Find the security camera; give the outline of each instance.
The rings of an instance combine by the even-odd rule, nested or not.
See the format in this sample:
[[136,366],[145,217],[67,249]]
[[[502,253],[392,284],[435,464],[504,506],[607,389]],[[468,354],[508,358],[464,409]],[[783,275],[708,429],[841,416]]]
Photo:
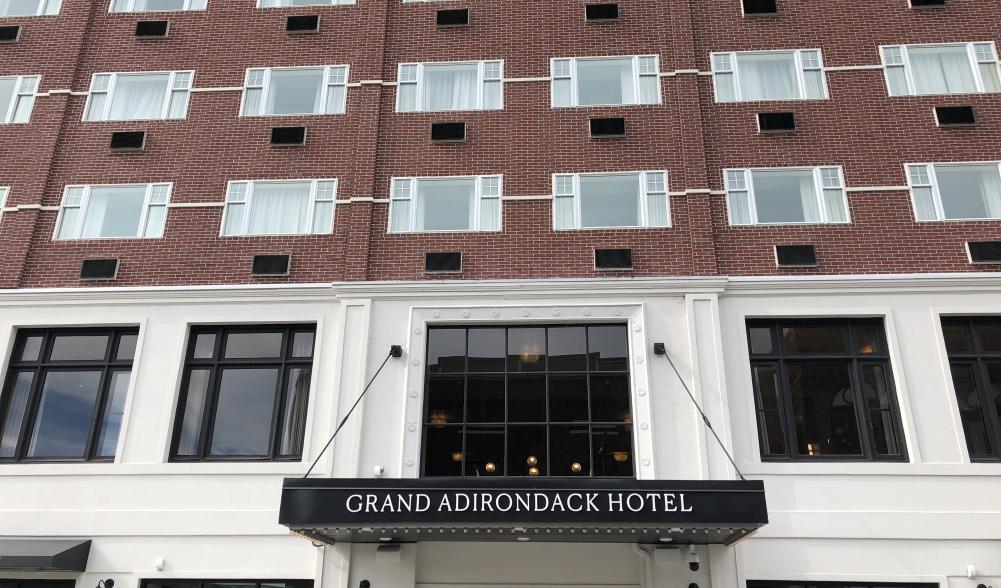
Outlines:
[[690,546],[687,555],[687,560],[689,568],[692,572],[696,572],[700,570],[700,566],[701,560],[698,554],[695,550],[695,546]]

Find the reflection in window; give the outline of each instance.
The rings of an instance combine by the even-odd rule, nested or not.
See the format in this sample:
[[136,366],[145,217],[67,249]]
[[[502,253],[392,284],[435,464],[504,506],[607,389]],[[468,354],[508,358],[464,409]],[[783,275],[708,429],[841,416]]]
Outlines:
[[222,225],[222,234],[226,236],[291,234],[332,234],[337,186],[337,179],[322,180],[274,181],[235,181],[229,183]]
[[503,61],[476,61],[471,62],[421,63],[400,63],[398,70],[396,112],[486,110],[503,109]]
[[103,186],[72,185],[65,188],[56,225],[55,234],[57,239],[143,238],[162,238],[172,184],[140,184]]
[[712,54],[711,61],[717,102],[814,99],[827,99],[827,92],[820,50],[809,50],[719,53]]
[[881,46],[881,55],[888,89],[890,96],[997,92],[1001,91],[1001,78],[996,49],[993,42],[980,43],[965,43]]
[[93,75],[84,115],[85,121],[184,119],[187,113],[189,95],[194,75],[194,71],[173,71],[169,72],[130,73],[99,73]]
[[310,114],[341,114],[345,112],[348,65],[292,68],[262,68],[248,69],[246,74],[242,110],[242,116]]
[[728,202],[730,225],[819,223],[849,223],[846,195],[840,166],[809,168],[730,169],[724,171]]
[[552,107],[610,105],[655,104],[661,103],[659,73],[659,61],[656,55],[605,58],[565,58],[552,60]]
[[915,216],[918,221],[1001,219],[1001,171],[997,162],[972,164],[922,164],[908,165],[907,170]]
[[0,17],[30,16],[51,15],[55,15],[59,13],[62,0],[4,0],[0,2]]
[[472,176],[468,177],[428,178],[393,178],[390,208],[390,232],[493,231],[500,230],[501,218],[501,176]]
[[956,397],[971,461],[1001,461],[1001,317],[977,317],[965,318],[952,317],[941,319]]

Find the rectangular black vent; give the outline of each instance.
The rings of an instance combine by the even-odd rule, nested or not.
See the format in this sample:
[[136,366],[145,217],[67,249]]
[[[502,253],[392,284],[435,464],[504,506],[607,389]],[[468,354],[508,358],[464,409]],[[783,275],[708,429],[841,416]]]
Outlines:
[[967,243],[970,259],[972,263],[1001,263],[1001,241],[990,241],[972,242]]
[[80,275],[80,279],[85,280],[110,280],[116,278],[119,263],[119,259],[87,259],[82,262]]
[[281,276],[288,275],[290,264],[290,255],[277,255],[263,254],[261,255],[255,255],[253,259],[252,270],[252,275],[267,276]]
[[618,248],[614,249],[594,249],[594,265],[596,270],[627,270],[632,269],[633,265],[632,254],[631,249],[625,248]]
[[462,142],[466,140],[466,123],[462,122],[451,122],[449,123],[432,123],[431,128],[431,140],[434,142]]
[[11,26],[0,26],[0,43],[14,43],[18,41],[20,33],[20,26],[13,25]]
[[427,252],[425,255],[425,272],[453,272],[451,273],[461,272],[462,260],[462,252]]
[[306,136],[306,126],[292,126],[290,127],[274,127],[271,131],[271,144],[278,146],[300,146],[305,144]]
[[946,0],[910,0],[910,8],[938,8],[946,6]]
[[288,16],[286,24],[286,32],[291,33],[314,33],[319,31],[319,15],[298,15],[296,16]]
[[146,134],[145,131],[117,131],[112,133],[110,143],[110,149],[117,151],[129,151],[142,150],[144,147]]
[[817,265],[816,251],[814,245],[776,245],[775,249],[777,264],[780,267],[811,267]]
[[942,106],[940,107],[935,107],[935,115],[937,126],[967,126],[975,124],[975,118],[972,106]]
[[601,138],[624,137],[626,133],[625,126],[625,120],[621,117],[616,117],[612,118],[594,118],[590,119],[589,124],[590,136],[596,138]]
[[585,6],[586,21],[606,21],[619,19],[619,8],[617,3],[602,3],[600,4],[589,4]]
[[469,9],[445,9],[436,11],[436,24],[440,27],[456,27],[467,26],[469,23]]
[[167,20],[152,20],[150,21],[138,21],[135,30],[135,36],[141,38],[163,38],[168,35],[169,23]]
[[765,113],[758,113],[758,124],[760,132],[787,132],[795,130],[795,118],[793,112],[769,112]]
[[742,6],[744,15],[773,15],[777,13],[777,0],[742,0]]

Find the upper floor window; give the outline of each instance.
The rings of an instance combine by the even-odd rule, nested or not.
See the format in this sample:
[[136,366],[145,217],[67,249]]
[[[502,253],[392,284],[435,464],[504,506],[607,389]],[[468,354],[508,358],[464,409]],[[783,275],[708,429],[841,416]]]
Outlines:
[[996,49],[993,42],[979,43],[965,43],[881,46],[881,54],[890,96],[990,92],[1001,92],[1001,80]]
[[500,231],[502,181],[501,176],[472,176],[463,177],[393,178],[390,208],[390,232],[475,231]]
[[258,0],[258,8],[283,7],[314,6],[347,5],[355,4],[355,0]]
[[844,185],[840,167],[805,168],[732,169],[724,171],[728,200],[730,225],[813,223],[849,223]]
[[1001,175],[998,162],[985,163],[939,164],[916,164],[907,166],[907,174],[917,221],[995,219],[1001,219]]
[[241,111],[243,116],[310,114],[342,114],[345,110],[348,65],[290,68],[256,68],[247,70],[242,107]]
[[974,461],[1001,461],[1001,356],[1001,320],[997,317],[950,317],[941,319],[951,370],[953,382],[970,457]]
[[503,109],[503,61],[473,61],[467,62],[423,63],[399,63],[397,89],[397,103],[396,108],[397,112],[434,111],[489,110]]
[[17,332],[0,410],[0,461],[41,460],[114,460],[138,337],[136,328],[103,329],[25,329]]
[[716,102],[726,102],[778,100],[824,99],[828,97],[821,53],[819,49],[713,53],[711,60],[716,98]]
[[19,123],[27,123],[30,118],[40,78],[39,76],[9,76],[0,78],[0,124]]
[[323,180],[261,181],[239,181],[229,182],[221,233],[226,236],[280,234],[332,234],[337,183],[335,179]]
[[110,12],[134,12],[157,11],[192,11],[205,10],[206,6],[207,0],[113,0],[111,6]]
[[0,186],[0,218],[2,218],[2,210],[6,205],[7,198],[9,193],[9,187],[4,186]]
[[659,70],[659,58],[655,55],[634,56],[591,58],[559,58],[551,60],[552,88],[552,107],[647,104],[661,104]]
[[906,461],[906,450],[882,319],[771,319],[746,321],[762,460],[799,460]]
[[0,17],[30,16],[47,15],[55,15],[59,13],[62,0],[0,0]]
[[186,117],[189,95],[194,74],[193,70],[168,72],[116,73],[101,73],[93,75],[89,94],[85,108],[84,119],[88,121],[181,119]]
[[666,171],[647,171],[645,172],[569,174],[557,174],[553,176],[554,201],[553,218],[555,229],[657,227],[670,227],[670,213]]
[[55,231],[55,239],[141,238],[155,238],[162,237],[172,185],[168,183],[156,184],[120,185],[75,185],[65,187]]
[[192,328],[187,349],[182,387],[175,420],[171,456],[173,460],[301,460],[309,398],[315,331],[315,325],[270,326],[211,327]]

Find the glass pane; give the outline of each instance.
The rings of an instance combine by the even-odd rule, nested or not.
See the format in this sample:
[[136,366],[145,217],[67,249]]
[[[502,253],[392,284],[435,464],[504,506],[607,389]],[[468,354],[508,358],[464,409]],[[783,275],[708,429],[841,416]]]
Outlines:
[[895,405],[895,401],[890,384],[890,376],[887,369],[881,365],[861,365],[863,394],[870,412],[870,422],[876,453],[880,455],[898,455],[903,454],[898,435],[892,410]]
[[245,90],[245,94],[242,114],[245,116],[256,116],[261,114],[261,100],[263,96],[263,90],[259,88],[249,88]]
[[107,101],[107,94],[101,93],[96,94],[91,94],[88,99],[85,116],[86,120],[93,121],[102,120],[104,116],[104,111]]
[[486,422],[501,423],[505,421],[505,380],[503,375],[469,375],[468,380],[466,418],[467,422]]
[[48,359],[55,361],[69,361],[102,360],[106,357],[109,340],[109,334],[101,335],[56,335]]
[[516,372],[544,371],[546,367],[546,341],[544,328],[509,328],[508,333],[508,370]]
[[837,189],[826,189],[822,191],[825,210],[827,217],[827,222],[838,223],[848,222],[848,216],[845,203],[844,192],[839,188]]
[[715,80],[716,98],[717,102],[723,103],[736,101],[734,82],[734,77],[732,73],[719,73],[714,76]]
[[184,9],[185,0],[137,0],[135,3],[135,11],[163,11],[180,10]]
[[508,422],[545,422],[547,413],[546,406],[546,376],[542,374],[512,375],[508,377],[508,409],[507,418]]
[[179,426],[178,443],[176,454],[180,456],[193,456],[199,453],[202,429],[202,422],[210,379],[211,370],[203,369],[189,371],[187,390],[185,397],[185,405]]
[[428,329],[428,371],[432,373],[440,373],[461,372],[465,370],[466,343],[466,331],[462,329]]
[[640,98],[638,103],[645,104],[658,104],[660,100],[659,98],[660,80],[658,76],[654,75],[647,75],[639,77]]
[[424,476],[430,477],[441,476],[461,476],[463,456],[462,429],[456,426],[428,426],[425,430],[424,453]]
[[225,207],[225,215],[223,235],[238,235],[243,233],[244,229],[243,227],[245,218],[245,204],[227,204]]
[[594,371],[628,371],[628,354],[627,331],[625,325],[608,325],[606,326],[588,326],[588,344],[590,369]]
[[213,359],[215,351],[216,335],[213,333],[201,333],[196,336],[193,353],[193,357],[197,359]]
[[740,225],[751,224],[751,217],[748,193],[744,191],[728,192],[728,208],[731,225]]
[[283,456],[301,456],[306,424],[311,374],[311,369],[307,367],[290,369],[288,373],[280,441],[279,454]]
[[480,224],[479,229],[483,231],[494,231],[500,229],[500,198],[484,198],[480,200]]
[[409,112],[417,110],[417,88],[416,84],[409,83],[405,84],[400,83],[397,87],[398,97],[397,111],[402,112]]
[[13,386],[8,392],[8,401],[7,410],[0,437],[0,457],[7,458],[15,456],[18,440],[24,419],[28,400],[35,373],[31,372],[18,372],[13,379]]
[[915,210],[915,218],[920,221],[937,220],[938,216],[934,202],[932,188],[928,187],[917,187],[912,189],[912,197]]
[[34,96],[20,96],[17,100],[12,118],[12,123],[26,123],[29,121],[34,102]]
[[890,96],[901,96],[910,94],[904,67],[886,67],[885,72]]
[[416,219],[416,231],[464,231],[474,228],[473,208],[475,185],[475,179],[418,180]]
[[785,429],[780,408],[777,374],[775,366],[769,365],[752,366],[758,416],[758,426],[763,456],[781,455],[786,455]]
[[33,16],[38,14],[39,9],[39,5],[42,0],[7,0],[4,2],[0,2],[0,16]]
[[488,81],[483,83],[483,100],[482,109],[498,109],[502,108],[503,98],[502,94],[503,90],[502,81],[496,80],[494,81]]
[[550,371],[586,371],[586,332],[584,327],[553,327],[548,329],[549,367]]
[[109,120],[149,120],[162,118],[169,77],[168,74],[118,75],[110,106]]
[[138,236],[141,217],[143,212],[147,186],[126,186],[124,187],[95,187],[91,189],[89,201],[86,208],[80,234],[80,238],[117,238]]
[[736,53],[736,59],[742,100],[783,100],[800,98],[795,57],[793,52],[768,52],[766,53]]
[[549,375],[549,420],[553,422],[587,422],[589,413],[589,405],[587,381],[587,375],[564,375]]
[[819,222],[821,218],[812,170],[753,170],[751,174],[754,188],[757,215],[759,223],[790,223]]
[[857,352],[863,354],[883,354],[887,353],[884,331],[882,322],[859,322],[853,323],[852,329],[855,340],[855,347]]
[[119,341],[116,356],[116,360],[131,360],[134,358],[137,342],[138,335],[134,334],[124,334],[119,336]]
[[547,431],[544,425],[536,425],[532,426],[512,426],[508,428],[507,441],[508,476],[544,476],[548,475],[547,440]]
[[631,58],[616,58],[595,60],[585,59],[577,61],[577,77],[578,105],[609,105],[632,104],[637,102],[634,89],[633,66]]
[[956,165],[936,166],[935,171],[938,181],[944,215],[948,219],[964,219],[1001,218],[1001,176],[996,165],[971,164],[973,165]]
[[969,336],[969,328],[965,322],[959,323],[951,323],[943,321],[942,325],[945,344],[948,353],[967,353],[972,350],[971,343]]
[[633,473],[632,439],[631,426],[593,426],[592,431],[592,451],[594,463],[593,476],[614,476],[631,477]]
[[580,175],[580,211],[582,227],[623,227],[640,225],[639,174],[617,174],[613,175]]
[[423,69],[424,73],[423,110],[428,111],[459,110],[477,109],[478,79],[478,63],[464,63],[462,64],[426,64]]
[[998,67],[996,63],[982,63],[978,66],[983,81],[985,92],[1001,92],[1001,76],[999,76]]
[[117,371],[112,374],[105,409],[100,435],[98,441],[96,454],[98,457],[113,458],[116,452],[125,405],[131,373],[130,371]]
[[976,334],[980,347],[983,352],[992,353],[1001,352],[1001,321],[989,319],[980,319],[975,322],[975,328]]
[[330,114],[339,114],[344,113],[345,109],[346,95],[346,90],[345,86],[337,85],[328,86],[327,102],[325,108],[325,113]]
[[629,376],[624,374],[590,375],[591,421],[596,422],[631,422],[629,386]]
[[277,368],[259,368],[237,369],[232,368],[223,370],[219,384],[209,454],[217,456],[261,456],[270,454],[269,444],[274,412],[275,396],[279,373]]
[[265,104],[265,113],[270,114],[309,114],[322,112],[321,94],[324,72],[320,67],[315,69],[275,69],[271,71],[271,80]]
[[552,83],[552,90],[553,94],[552,99],[552,103],[554,107],[567,107],[571,106],[572,81],[567,78],[565,79],[555,79]]
[[662,194],[651,194],[647,195],[648,225],[652,227],[663,227],[669,225],[668,202],[668,196]]
[[20,361],[38,361],[40,357],[41,346],[43,341],[43,335],[32,335],[24,338],[20,357]]
[[175,119],[184,118],[186,114],[189,93],[185,90],[178,91],[173,91],[171,94],[168,110],[168,118]]
[[466,476],[503,476],[505,472],[505,436],[503,427],[472,427],[467,429],[465,437],[465,466],[464,470]]
[[845,333],[841,324],[833,324],[829,325],[804,325],[786,326],[782,328],[783,339],[782,344],[785,353],[825,353],[844,352],[846,348],[844,337]]
[[987,399],[992,405],[983,407],[987,410],[993,410],[996,419],[1001,420],[1001,363],[997,362],[991,362],[986,364],[986,368],[988,381]]
[[574,198],[570,197],[556,197],[554,207],[554,227],[557,229],[569,229],[576,228],[576,224],[574,204]]
[[820,70],[811,70],[803,72],[806,93],[805,97],[809,99],[821,99],[825,98],[824,85],[824,73]]
[[991,456],[993,451],[987,426],[985,422],[985,416],[982,410],[972,366],[964,364],[951,364],[951,370],[957,401],[961,416],[967,445],[971,457],[980,457]]
[[976,83],[965,44],[948,46],[908,46],[908,55],[916,94],[935,94],[976,92]]
[[786,364],[787,383],[792,397],[793,419],[796,424],[796,438],[800,457],[831,455],[858,455],[862,454],[852,387],[848,363],[817,363],[813,364]]
[[468,371],[473,372],[503,372],[505,368],[505,328],[470,328],[468,332]]
[[463,404],[465,383],[463,376],[440,376],[434,375],[429,378],[426,396],[426,411],[428,423],[436,425],[460,422],[464,419]]
[[588,426],[551,426],[549,431],[550,437],[550,476],[591,476],[590,457],[591,450],[589,430]]
[[247,232],[251,234],[304,234],[311,230],[308,221],[310,209],[310,182],[264,182],[254,184],[253,198]]
[[87,444],[99,395],[102,372],[98,371],[49,371],[45,376],[27,456],[40,458],[85,458],[87,451]]
[[162,236],[165,220],[166,210],[166,206],[153,206],[148,208],[147,213],[146,226],[142,236],[149,238],[157,238]]
[[410,213],[410,201],[406,200],[393,200],[391,203],[391,232],[402,232],[410,229],[409,223]]
[[334,207],[333,202],[317,202],[315,206],[312,230],[313,234],[328,234],[332,232],[332,227]]
[[750,346],[750,350],[752,354],[769,354],[773,353],[772,331],[771,327],[751,327],[747,329]]
[[293,338],[291,357],[296,358],[309,358],[313,356],[313,351],[315,334],[311,331],[306,332],[300,331],[294,333]]
[[282,348],[283,332],[250,332],[248,333],[229,333],[226,337],[224,357],[228,359],[253,358],[273,358],[282,356]]

